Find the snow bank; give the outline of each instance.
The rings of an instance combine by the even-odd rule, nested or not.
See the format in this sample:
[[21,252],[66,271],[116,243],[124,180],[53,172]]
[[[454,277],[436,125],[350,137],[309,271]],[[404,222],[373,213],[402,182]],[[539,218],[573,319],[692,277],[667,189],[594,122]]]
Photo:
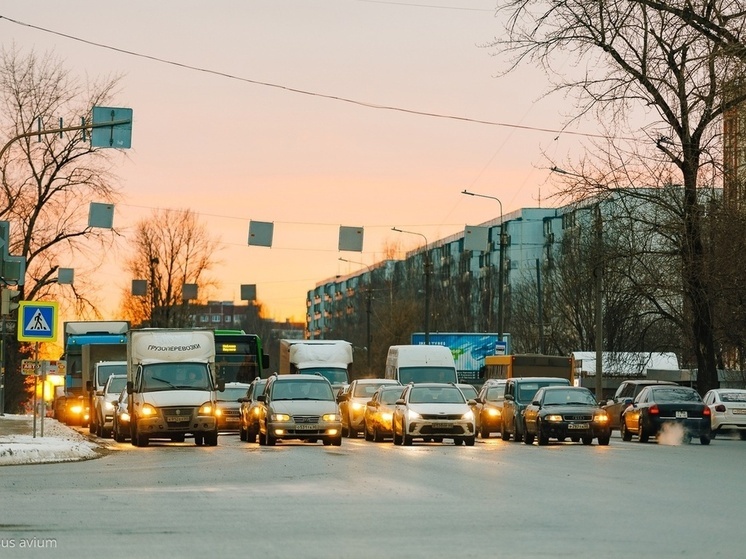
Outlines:
[[[77,461],[99,457],[98,446],[77,432],[53,419],[45,418],[44,423],[44,437],[40,436],[40,419],[37,419],[36,434],[34,438],[30,416],[21,416],[5,415],[0,419],[5,426],[14,427],[3,429],[0,425],[0,466],[9,465]],[[26,430],[9,422],[24,421],[28,423],[28,434],[2,434],[6,432],[15,433]]]

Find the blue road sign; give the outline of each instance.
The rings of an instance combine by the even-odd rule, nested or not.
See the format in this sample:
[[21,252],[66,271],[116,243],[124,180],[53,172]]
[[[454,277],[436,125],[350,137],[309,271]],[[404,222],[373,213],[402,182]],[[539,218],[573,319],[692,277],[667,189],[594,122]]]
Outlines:
[[57,338],[57,328],[58,302],[52,302],[20,301],[19,305],[18,318],[18,341],[33,342],[54,342]]

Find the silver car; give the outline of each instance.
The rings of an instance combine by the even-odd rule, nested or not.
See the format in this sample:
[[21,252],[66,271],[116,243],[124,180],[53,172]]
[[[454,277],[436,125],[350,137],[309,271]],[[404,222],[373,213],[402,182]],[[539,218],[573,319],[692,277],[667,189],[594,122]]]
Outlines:
[[273,375],[268,379],[265,391],[258,399],[261,403],[259,425],[259,445],[274,446],[278,440],[297,439],[313,442],[322,440],[324,445],[341,446],[341,418],[332,386],[327,379],[319,375],[297,374]]
[[393,444],[411,445],[414,438],[421,438],[426,441],[434,440],[439,442],[445,439],[452,439],[457,446],[464,443],[468,446],[473,446],[475,442],[475,427],[474,414],[469,403],[456,385],[443,383],[420,383],[407,385],[396,405],[392,420]]

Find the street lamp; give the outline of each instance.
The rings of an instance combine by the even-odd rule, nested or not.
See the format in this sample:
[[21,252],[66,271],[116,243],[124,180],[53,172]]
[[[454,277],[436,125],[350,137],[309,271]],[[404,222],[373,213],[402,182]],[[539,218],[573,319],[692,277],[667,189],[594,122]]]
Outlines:
[[486,195],[463,190],[462,194],[489,199],[496,200],[500,206],[500,253],[498,271],[498,340],[502,341],[504,324],[503,319],[504,314],[503,309],[504,275],[504,258],[505,240],[503,216],[503,208],[500,199],[494,196]]
[[368,371],[371,372],[371,347],[372,343],[371,332],[371,322],[372,288],[372,271],[369,265],[359,262],[353,261],[340,257],[339,260],[344,262],[366,266],[368,269],[370,276],[369,285],[368,283],[366,298],[366,312],[367,316],[366,329],[366,341],[367,359]]
[[[596,397],[599,402],[603,399],[603,346],[602,342],[603,332],[602,310],[603,300],[603,273],[602,250],[603,241],[602,226],[602,219],[599,199],[595,202],[594,230],[594,267],[593,271],[594,277],[595,305],[595,359],[596,363],[595,372],[595,389]],[[553,166],[550,170],[555,173],[567,175],[587,180],[584,176]],[[595,187],[600,189],[602,185],[594,183]]]
[[421,236],[425,241],[425,255],[424,260],[425,282],[425,298],[424,337],[425,345],[429,345],[430,338],[429,325],[429,319],[430,311],[429,307],[430,303],[430,274],[431,270],[430,257],[428,250],[428,241],[425,235],[421,233],[403,230],[396,227],[392,227],[393,231]]

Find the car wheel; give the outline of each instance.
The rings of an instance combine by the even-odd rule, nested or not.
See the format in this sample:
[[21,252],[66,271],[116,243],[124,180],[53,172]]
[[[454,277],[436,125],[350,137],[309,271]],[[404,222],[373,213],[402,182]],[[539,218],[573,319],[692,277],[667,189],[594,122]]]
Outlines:
[[581,440],[580,437],[574,436],[572,437],[570,437],[571,442],[576,443],[580,441]]
[[480,435],[482,439],[486,439],[490,438],[490,432],[489,428],[485,423],[484,421],[480,426]]
[[373,440],[376,442],[381,442],[385,441],[383,436],[380,432],[377,425],[374,426],[373,436]]
[[347,437],[349,433],[348,430],[348,428],[343,425],[341,430],[341,434],[343,437]]
[[620,433],[623,441],[631,441],[632,437],[632,434],[628,429],[625,421],[623,417],[620,424]]
[[194,437],[195,445],[198,446],[203,446],[204,440],[204,436],[201,434],[195,434]]
[[501,422],[501,428],[500,433],[501,431],[501,437],[503,441],[509,441],[510,439],[510,434],[507,432],[506,427],[504,422]]
[[582,437],[582,441],[583,445],[591,445],[593,441],[593,437]]
[[746,440],[746,431],[741,431],[740,434],[740,439],[742,440]]
[[358,438],[358,432],[354,429],[351,427],[349,427],[348,430],[348,437],[353,439]]
[[269,429],[265,437],[266,445],[269,446],[275,446],[275,445],[277,441],[276,437],[272,436],[269,432]]
[[149,444],[149,439],[147,436],[138,434],[136,438],[137,438],[137,446],[140,447],[147,447]]
[[332,441],[331,440],[330,438],[326,438],[322,439],[322,444],[325,446],[330,446]]
[[138,446],[137,439],[137,434],[135,425],[131,425],[130,428],[130,441],[133,446]]
[[527,445],[532,445],[534,441],[535,435],[531,434],[527,431],[526,431],[523,442]]
[[649,437],[644,428],[644,423],[642,417],[639,418],[638,437],[638,441],[641,443],[645,443],[648,441]]
[[171,441],[173,442],[182,443],[185,441],[185,435],[181,434],[182,435],[174,435],[171,437]]
[[538,425],[537,426],[537,431],[538,445],[542,446],[546,446],[547,445],[549,441],[549,437],[548,436],[543,430],[540,424]]
[[342,442],[342,437],[336,437],[332,439],[332,445],[335,446],[341,446]]
[[239,440],[245,442],[247,439],[247,430],[244,429],[243,426],[240,426],[239,431]]
[[474,446],[476,437],[474,436],[469,436],[471,437],[466,437],[464,440],[465,445],[468,446]]
[[364,422],[364,437],[366,441],[373,441],[374,439],[374,434],[369,431],[368,427],[367,422]]
[[259,445],[263,445],[262,446],[266,445],[266,436],[260,431],[258,435]]
[[709,445],[710,443],[710,436],[706,435],[702,435],[701,437],[700,435],[700,443],[703,445]]
[[402,445],[405,446],[411,446],[413,443],[413,437],[405,433],[404,433],[402,437]]
[[101,431],[101,437],[105,439],[110,439],[112,435],[112,433],[111,429],[106,428],[102,428]]
[[598,444],[602,446],[606,446],[609,445],[610,441],[610,433],[598,437]]

